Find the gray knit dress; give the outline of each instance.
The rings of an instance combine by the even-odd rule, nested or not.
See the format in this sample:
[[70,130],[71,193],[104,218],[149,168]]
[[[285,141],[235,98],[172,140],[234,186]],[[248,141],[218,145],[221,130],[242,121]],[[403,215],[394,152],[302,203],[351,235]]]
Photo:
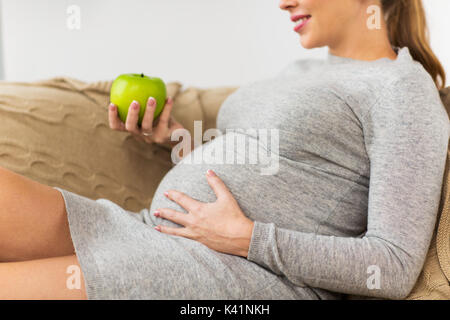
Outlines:
[[[65,200],[71,234],[84,276],[89,299],[337,299],[344,293],[386,298],[403,298],[412,289],[423,265],[436,219],[449,138],[449,120],[432,79],[420,64],[414,61],[407,47],[397,49],[397,60],[362,61],[330,55],[324,60],[298,60],[291,63],[273,77],[244,85],[226,99],[219,111],[217,125],[223,134],[199,147],[169,171],[157,188],[151,206],[138,214],[127,211],[106,199],[91,200],[59,188]],[[155,224],[175,225],[152,215],[156,209],[165,207],[187,212],[162,194],[169,189],[181,191],[202,202],[212,202],[216,198],[205,178],[206,169],[213,169],[229,188],[245,214],[255,221],[248,258],[219,253],[193,240],[160,233],[154,229]],[[226,161],[218,162],[222,153]]]

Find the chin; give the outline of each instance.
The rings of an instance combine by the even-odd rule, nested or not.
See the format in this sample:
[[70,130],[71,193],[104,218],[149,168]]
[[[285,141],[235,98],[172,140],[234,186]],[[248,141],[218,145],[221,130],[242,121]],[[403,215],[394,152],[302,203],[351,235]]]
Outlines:
[[321,43],[309,35],[301,35],[300,37],[300,41],[303,48],[308,49],[318,48],[323,46],[325,45]]

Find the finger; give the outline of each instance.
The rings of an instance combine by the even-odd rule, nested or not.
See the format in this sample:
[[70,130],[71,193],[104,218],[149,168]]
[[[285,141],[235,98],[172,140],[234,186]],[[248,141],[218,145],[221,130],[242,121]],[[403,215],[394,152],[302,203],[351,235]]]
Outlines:
[[157,209],[154,214],[154,216],[163,218],[164,219],[169,220],[180,225],[187,226],[188,226],[189,222],[189,218],[188,214],[179,212],[175,210],[168,208],[160,208],[162,209]]
[[227,199],[231,194],[231,193],[222,180],[217,176],[213,170],[207,170],[207,175],[206,173],[208,183],[211,187],[216,195],[218,199]]
[[109,106],[109,113],[108,111],[109,117],[109,125],[111,129],[116,130],[124,131],[125,129],[124,124],[120,119],[118,116],[117,106],[111,103]]
[[175,190],[169,190],[164,193],[165,196],[171,200],[175,202],[185,209],[186,211],[191,212],[196,212],[198,209],[202,204],[202,203],[196,200],[195,200],[183,193]]
[[127,131],[137,134],[141,133],[140,132],[138,127],[138,123],[140,107],[139,103],[137,101],[133,101],[130,106],[128,111],[127,118],[125,123],[125,127]]
[[150,97],[147,102],[147,106],[146,109],[141,126],[142,131],[147,133],[151,133],[152,131],[154,117],[154,113],[156,108],[156,100],[152,97]]
[[168,97],[166,101],[166,103],[162,112],[159,118],[158,127],[167,128],[168,128],[170,116],[172,110],[173,104],[173,99],[170,97]]
[[179,236],[192,239],[194,237],[193,236],[189,231],[187,228],[183,227],[179,228],[175,227],[169,227],[161,225],[159,225],[155,227],[156,230],[166,234],[174,235],[175,236]]

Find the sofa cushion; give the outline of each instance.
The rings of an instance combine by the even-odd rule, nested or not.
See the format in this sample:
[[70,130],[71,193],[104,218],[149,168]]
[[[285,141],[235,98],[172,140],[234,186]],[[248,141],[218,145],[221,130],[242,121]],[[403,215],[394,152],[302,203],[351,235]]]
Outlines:
[[[447,158],[446,177],[445,175],[440,208],[440,218],[438,226],[437,243],[437,248],[440,264],[447,279],[450,283],[450,179],[449,174],[450,168],[450,145]],[[450,118],[450,86],[445,89],[441,90],[441,97],[447,112]],[[448,297],[450,300],[450,295]]]

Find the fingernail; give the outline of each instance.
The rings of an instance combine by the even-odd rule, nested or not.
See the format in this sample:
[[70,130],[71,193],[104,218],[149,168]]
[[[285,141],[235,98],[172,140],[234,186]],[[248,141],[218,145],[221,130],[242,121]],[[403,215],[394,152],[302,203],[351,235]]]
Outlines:
[[171,103],[172,103],[172,98],[170,97],[168,97],[168,101],[166,102]]
[[109,106],[111,111],[114,111],[115,109],[115,105],[114,104],[110,104],[110,106]]
[[170,194],[166,191],[165,190],[164,194],[167,198],[169,195]]
[[210,169],[208,171],[207,169],[207,174],[212,177],[217,175],[215,173],[215,172]]
[[160,215],[160,213],[157,209],[154,213],[154,216],[159,217]]
[[152,97],[150,97],[148,101],[149,105],[152,106],[155,104],[155,99]]
[[160,226],[155,226],[154,229],[160,232],[161,232],[161,230]]

